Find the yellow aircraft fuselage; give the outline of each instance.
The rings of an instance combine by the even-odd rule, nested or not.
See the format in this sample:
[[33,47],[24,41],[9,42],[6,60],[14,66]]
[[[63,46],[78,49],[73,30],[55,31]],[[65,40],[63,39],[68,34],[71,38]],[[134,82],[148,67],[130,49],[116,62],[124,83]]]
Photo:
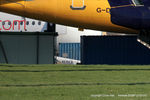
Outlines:
[[138,33],[138,30],[136,30],[128,28],[113,24],[111,21],[110,15],[109,11],[111,8],[107,0],[63,0],[0,0],[0,11],[18,15],[27,17],[41,20],[55,23],[60,24],[77,27],[104,31],[118,32],[129,33]]

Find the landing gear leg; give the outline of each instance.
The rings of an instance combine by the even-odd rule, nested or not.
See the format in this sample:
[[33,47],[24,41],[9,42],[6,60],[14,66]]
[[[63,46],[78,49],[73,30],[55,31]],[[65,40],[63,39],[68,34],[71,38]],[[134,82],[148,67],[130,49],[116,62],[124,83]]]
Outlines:
[[150,46],[150,30],[147,30],[143,29],[142,31],[141,29],[139,36],[138,34],[138,38],[140,41],[145,43],[145,45]]

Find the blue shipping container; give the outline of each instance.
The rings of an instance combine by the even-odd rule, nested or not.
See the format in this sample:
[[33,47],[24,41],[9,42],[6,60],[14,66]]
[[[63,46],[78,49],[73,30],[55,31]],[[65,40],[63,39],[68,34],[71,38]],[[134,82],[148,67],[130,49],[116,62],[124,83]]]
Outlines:
[[138,42],[137,41],[137,36],[82,36],[81,39],[81,63],[84,64],[114,64],[135,65],[149,65],[150,63],[150,49],[146,47],[142,44]]
[[78,60],[80,60],[80,43],[59,43],[59,56],[62,57],[73,59]]

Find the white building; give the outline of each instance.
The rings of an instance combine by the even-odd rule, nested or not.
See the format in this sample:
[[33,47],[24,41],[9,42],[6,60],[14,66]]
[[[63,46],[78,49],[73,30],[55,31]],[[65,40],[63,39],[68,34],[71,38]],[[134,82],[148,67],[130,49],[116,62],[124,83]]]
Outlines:
[[99,36],[103,33],[101,31],[97,31],[85,29],[83,31],[79,31],[78,28],[71,27],[67,26],[58,25],[56,26],[56,30],[59,34],[59,36],[57,38],[58,42],[60,43],[64,42],[62,43],[79,43],[80,41],[80,36],[85,36],[94,35]]

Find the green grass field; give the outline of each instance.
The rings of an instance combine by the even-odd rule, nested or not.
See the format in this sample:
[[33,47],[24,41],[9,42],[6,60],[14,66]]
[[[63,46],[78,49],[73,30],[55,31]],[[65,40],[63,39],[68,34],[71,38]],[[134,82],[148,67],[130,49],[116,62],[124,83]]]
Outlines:
[[134,66],[130,65],[126,66],[118,65],[9,65],[1,64],[0,67],[0,100],[149,100],[150,98],[150,66],[138,66],[134,65]]

